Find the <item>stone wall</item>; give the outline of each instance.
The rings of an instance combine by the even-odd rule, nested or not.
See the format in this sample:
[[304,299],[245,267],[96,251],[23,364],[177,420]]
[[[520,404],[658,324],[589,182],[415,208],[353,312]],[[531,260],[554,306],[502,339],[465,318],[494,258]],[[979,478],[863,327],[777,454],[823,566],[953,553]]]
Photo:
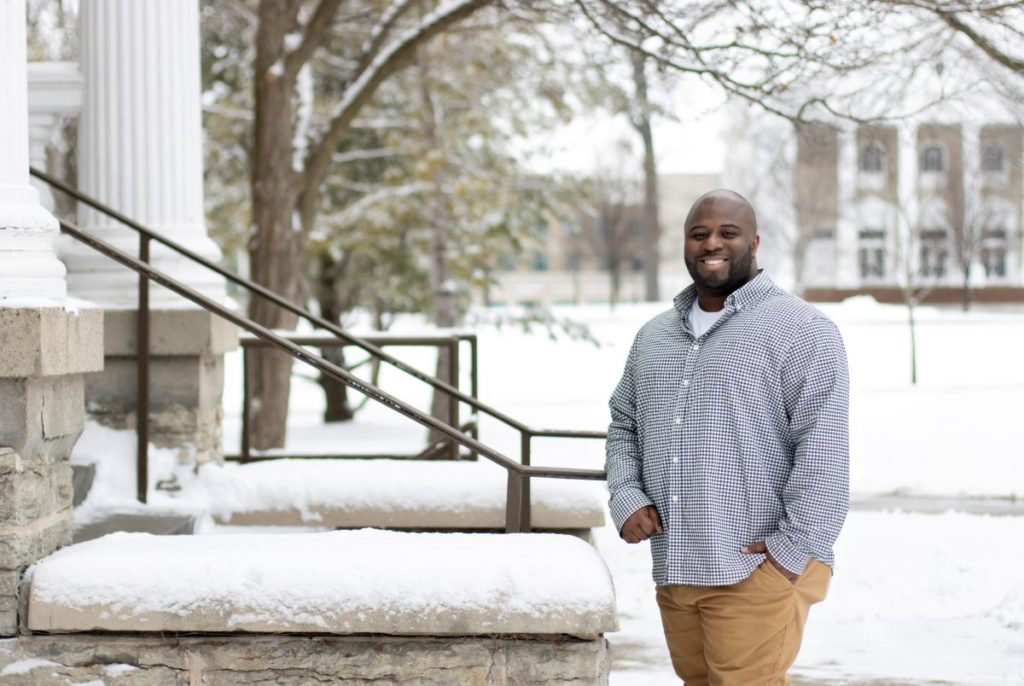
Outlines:
[[[151,311],[150,338],[150,402],[149,441],[160,448],[182,448],[184,459],[193,459],[201,463],[222,458],[222,398],[224,378],[224,353],[236,349],[238,339],[238,328],[214,314],[196,308]],[[135,429],[138,419],[136,415],[137,398],[136,309],[107,309],[105,313],[105,364],[103,372],[89,377],[86,386],[87,409],[90,417],[107,426],[118,429]]]
[[348,686],[373,684],[467,686],[555,685],[593,686],[608,684],[609,660],[606,639],[580,640],[564,637],[454,637],[438,638],[303,636],[176,636],[146,637],[105,634],[34,635],[0,643],[0,681],[7,686],[39,686],[100,681],[109,686],[151,686],[171,684],[194,686],[229,686],[255,684],[300,685],[319,683]]
[[98,309],[69,312],[61,307],[0,307],[0,428],[0,635],[14,635],[17,627],[18,588],[22,574],[30,564],[72,541],[72,487],[71,450],[83,428],[83,373],[102,368],[102,314]]

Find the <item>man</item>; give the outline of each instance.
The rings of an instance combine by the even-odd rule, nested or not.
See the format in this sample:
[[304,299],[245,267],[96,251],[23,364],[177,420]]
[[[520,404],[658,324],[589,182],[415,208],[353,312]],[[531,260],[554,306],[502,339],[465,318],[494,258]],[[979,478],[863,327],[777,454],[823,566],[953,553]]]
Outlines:
[[789,683],[785,673],[796,659],[809,606],[824,599],[831,577],[832,549],[848,510],[848,377],[845,350],[835,325],[815,308],[777,287],[756,265],[758,237],[755,211],[741,195],[718,189],[699,198],[686,218],[684,259],[694,283],[675,297],[674,308],[645,323],[634,340],[621,380],[611,398],[606,462],[612,518],[627,543],[650,540],[659,608],[674,669],[687,685],[751,686]]

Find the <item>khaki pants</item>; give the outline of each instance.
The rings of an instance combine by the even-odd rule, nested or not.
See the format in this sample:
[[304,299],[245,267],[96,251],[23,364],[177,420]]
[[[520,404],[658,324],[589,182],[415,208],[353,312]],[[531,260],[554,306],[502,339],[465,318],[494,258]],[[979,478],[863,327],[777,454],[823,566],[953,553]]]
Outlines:
[[810,606],[825,599],[831,578],[831,569],[820,561],[812,560],[794,584],[769,562],[765,561],[747,579],[729,586],[703,587],[679,585],[658,585],[657,596],[667,642],[674,669],[687,686],[772,686],[789,684],[786,672],[796,659]]

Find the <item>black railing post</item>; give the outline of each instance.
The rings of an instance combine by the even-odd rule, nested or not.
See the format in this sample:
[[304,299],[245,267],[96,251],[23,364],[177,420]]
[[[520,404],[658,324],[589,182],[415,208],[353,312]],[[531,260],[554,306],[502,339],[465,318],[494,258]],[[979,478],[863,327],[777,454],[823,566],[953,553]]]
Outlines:
[[[470,344],[470,395],[475,399],[479,399],[478,370],[478,359],[477,338],[474,333],[473,335],[466,336]],[[472,407],[473,419],[473,427],[471,435],[475,438],[479,438],[480,432],[480,412],[476,407]],[[473,459],[477,459],[476,453],[472,454]]]
[[[459,338],[452,336],[447,343],[449,359],[449,384],[455,388],[459,388]],[[448,394],[449,416],[450,424],[456,431],[460,429],[459,413],[460,407],[459,398],[453,394]],[[454,440],[449,440],[449,458],[457,461],[460,457],[460,444]]]
[[[531,532],[531,503],[530,480],[528,476],[522,474],[521,478],[522,482],[522,503],[520,509],[520,526],[519,531],[524,532]],[[521,431],[521,463],[525,466],[530,466],[531,462],[531,444],[532,434],[529,430]]]
[[250,346],[242,344],[243,383],[241,429],[240,463],[248,463],[251,457],[250,436],[250,416],[251,396],[250,363]]
[[[527,489],[528,479],[523,475],[509,468],[507,491],[505,533],[525,533],[529,531],[528,520],[528,512],[524,513],[524,508],[529,502]],[[524,520],[527,524],[524,529]]]
[[[137,498],[139,502],[146,503],[148,494],[148,450],[149,410],[149,349],[150,319],[149,298],[150,292],[148,275],[139,271],[136,343],[137,369],[137,400],[136,405],[137,451]],[[139,234],[139,260],[147,265],[150,260],[150,238],[144,234]]]

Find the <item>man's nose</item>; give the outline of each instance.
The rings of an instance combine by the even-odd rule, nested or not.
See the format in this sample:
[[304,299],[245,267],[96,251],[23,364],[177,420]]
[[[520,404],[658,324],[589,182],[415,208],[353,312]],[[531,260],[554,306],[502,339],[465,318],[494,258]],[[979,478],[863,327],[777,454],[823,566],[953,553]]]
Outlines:
[[717,232],[710,232],[702,244],[706,252],[712,252],[721,248],[723,244],[721,238]]

